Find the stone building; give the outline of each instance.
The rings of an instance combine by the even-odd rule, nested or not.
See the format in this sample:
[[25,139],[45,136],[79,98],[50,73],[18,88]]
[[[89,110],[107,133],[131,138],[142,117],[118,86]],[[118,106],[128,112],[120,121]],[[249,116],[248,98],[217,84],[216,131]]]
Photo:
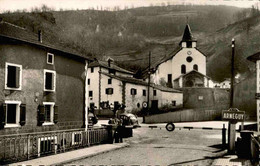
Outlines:
[[[16,145],[14,142],[19,139],[14,137],[13,142],[7,143],[8,139],[13,134],[35,134],[27,141],[19,142],[19,148],[24,148],[25,153],[30,154],[33,152],[39,155],[52,147],[56,150],[66,141],[61,137],[53,136],[45,137],[45,135],[35,136],[40,132],[45,132],[45,134],[73,129],[76,130],[80,129],[84,130],[87,125],[86,105],[85,94],[86,70],[88,63],[91,59],[72,50],[53,43],[42,35],[40,30],[38,35],[26,30],[27,29],[2,21],[0,23],[0,136],[7,135],[5,142],[1,142],[3,138],[0,138],[0,150],[1,148],[0,159],[4,156],[3,153],[14,153],[18,155],[16,152],[6,151],[6,147]],[[73,143],[75,132],[67,138],[67,142],[72,141],[71,146]],[[31,144],[23,145],[30,140]],[[8,145],[3,144],[8,143]]]

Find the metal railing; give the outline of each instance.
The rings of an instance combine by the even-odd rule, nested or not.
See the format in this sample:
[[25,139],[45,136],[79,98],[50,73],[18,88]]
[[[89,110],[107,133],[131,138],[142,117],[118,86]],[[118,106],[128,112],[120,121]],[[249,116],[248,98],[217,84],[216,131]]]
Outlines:
[[89,146],[91,145],[105,143],[108,139],[108,129],[101,127],[103,128],[96,128],[88,129],[88,131],[84,131],[84,129],[79,129],[63,130],[43,132],[21,134],[7,135],[0,136],[0,164],[3,164],[13,162],[21,161],[35,158],[51,154],[55,154],[60,153],[71,150]]
[[259,137],[254,137],[254,135],[251,135],[251,142],[250,146],[251,144],[250,150],[251,148],[251,152],[250,159],[252,164],[257,164],[258,166],[259,162],[260,154],[259,155],[260,148]]

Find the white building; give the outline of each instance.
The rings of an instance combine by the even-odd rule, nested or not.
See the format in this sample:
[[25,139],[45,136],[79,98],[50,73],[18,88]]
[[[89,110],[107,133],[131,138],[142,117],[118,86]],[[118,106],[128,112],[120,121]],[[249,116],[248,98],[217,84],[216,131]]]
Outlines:
[[[101,73],[107,73],[112,75],[116,75],[129,77],[133,77],[134,73],[119,67],[113,63],[113,60],[109,59],[107,60],[109,61],[95,61],[88,65],[88,74],[89,78],[88,79],[89,99],[89,105],[93,105],[93,104],[98,107],[99,110],[100,108],[100,102],[106,99],[106,101],[110,99],[112,103],[112,101],[109,97],[111,96],[104,95],[103,92],[104,92],[106,88],[114,88],[114,93],[118,93],[118,85],[115,80],[112,85],[112,79],[107,77],[107,76],[102,75]],[[117,97],[115,100],[113,97],[113,101],[117,101],[118,101]]]
[[[143,103],[148,101],[148,83],[139,79],[133,78],[133,73],[121,68],[110,62],[98,61],[89,64],[89,71],[88,69],[89,77],[88,85],[89,87],[89,106],[94,105],[99,109],[105,108],[109,105],[115,106],[117,103],[126,105],[125,111],[131,111],[136,112],[141,110]],[[151,84],[150,87],[149,103],[150,107],[156,109],[166,105],[170,105],[173,107],[182,107],[183,100],[183,96],[182,92],[171,88],[164,87],[157,85]]]
[[231,85],[231,83],[230,78],[226,78],[225,80],[219,83],[219,87],[221,88],[225,88],[230,89]]
[[[168,87],[197,87],[195,86],[209,87],[209,83],[210,78],[206,76],[206,56],[202,52],[197,49],[197,41],[192,35],[189,25],[186,25],[184,32],[183,37],[180,43],[180,47],[170,54],[162,59],[158,64],[154,65],[155,72],[151,76],[152,81],[156,84],[162,84],[162,81],[166,83]],[[178,78],[184,78],[185,74],[187,77],[187,73],[190,73],[186,80]],[[198,71],[195,73],[201,73],[194,75],[192,71]],[[180,79],[177,82],[176,79]]]

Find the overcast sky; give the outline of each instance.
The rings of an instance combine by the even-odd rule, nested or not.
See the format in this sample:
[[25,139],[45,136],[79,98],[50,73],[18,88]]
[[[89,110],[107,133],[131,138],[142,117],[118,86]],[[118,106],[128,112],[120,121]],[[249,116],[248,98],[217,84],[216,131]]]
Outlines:
[[113,8],[114,6],[118,6],[122,9],[126,8],[124,6],[133,7],[150,6],[151,4],[155,5],[159,5],[163,3],[168,4],[173,4],[171,5],[178,4],[198,4],[221,5],[227,5],[241,7],[245,8],[246,7],[250,7],[254,4],[255,4],[260,1],[258,0],[0,0],[0,12],[7,11],[7,10],[14,11],[12,10],[22,9],[20,10],[27,9],[29,12],[31,8],[35,7],[39,7],[45,4],[50,7],[54,8],[55,10],[59,10],[60,8],[65,9],[88,9],[92,7],[100,9],[101,5],[103,9],[108,7]]

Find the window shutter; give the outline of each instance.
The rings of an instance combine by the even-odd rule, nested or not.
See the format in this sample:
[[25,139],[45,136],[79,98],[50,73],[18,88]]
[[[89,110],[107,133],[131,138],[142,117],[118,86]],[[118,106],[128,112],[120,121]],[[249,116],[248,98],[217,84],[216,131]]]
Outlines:
[[20,86],[20,68],[19,67],[15,67],[15,88],[19,88]]
[[54,123],[56,124],[58,121],[58,106],[56,104],[54,107]]
[[21,104],[20,107],[20,124],[21,126],[25,125],[26,121],[26,105],[25,104]]
[[52,78],[51,83],[51,89],[54,90],[55,88],[55,84],[54,83],[55,79],[55,75],[56,74],[52,73],[52,77],[50,78]]
[[44,123],[45,119],[45,109],[44,105],[40,105],[38,108],[38,126],[40,126]]
[[0,113],[0,128],[4,128],[6,121],[6,111],[7,105],[5,103],[1,106]]

